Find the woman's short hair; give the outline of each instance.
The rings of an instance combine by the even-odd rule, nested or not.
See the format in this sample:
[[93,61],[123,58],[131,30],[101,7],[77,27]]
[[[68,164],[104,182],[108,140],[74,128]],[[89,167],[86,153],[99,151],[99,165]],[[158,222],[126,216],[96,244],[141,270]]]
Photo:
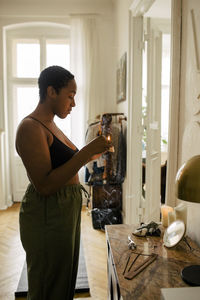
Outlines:
[[67,86],[69,82],[69,81],[74,79],[74,75],[64,68],[60,66],[52,66],[45,68],[41,73],[38,79],[39,93],[40,99],[40,103],[44,102],[45,99],[47,94],[47,90],[48,86],[52,86],[55,90],[57,94],[59,93],[60,89]]

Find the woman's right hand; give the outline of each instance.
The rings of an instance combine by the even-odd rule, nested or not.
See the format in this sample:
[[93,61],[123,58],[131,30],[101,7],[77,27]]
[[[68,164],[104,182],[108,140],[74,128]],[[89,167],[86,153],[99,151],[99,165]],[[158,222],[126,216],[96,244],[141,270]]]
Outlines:
[[110,147],[112,147],[112,142],[107,140],[105,136],[101,135],[94,139],[89,143],[86,146],[87,149],[90,154],[91,152],[91,156],[96,154],[100,154],[105,152],[109,150]]

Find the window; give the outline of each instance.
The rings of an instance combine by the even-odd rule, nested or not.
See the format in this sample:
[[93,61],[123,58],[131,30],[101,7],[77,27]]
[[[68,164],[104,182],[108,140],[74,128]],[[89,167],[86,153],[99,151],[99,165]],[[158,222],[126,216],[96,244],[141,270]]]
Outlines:
[[38,40],[28,40],[25,39],[21,41],[14,40],[14,48],[16,60],[14,65],[15,69],[14,75],[19,78],[31,78],[38,77],[40,72],[40,45]]
[[70,62],[70,48],[69,44],[66,43],[66,41],[48,40],[46,42],[46,53],[47,57],[46,66],[55,65],[59,65],[67,69],[69,68]]
[[[38,27],[33,28],[29,28],[28,32],[19,29],[9,35],[7,44],[9,56],[8,57],[8,91],[10,91],[8,96],[9,108],[9,113],[11,119],[12,135],[15,136],[17,127],[21,120],[35,109],[39,100],[39,93],[37,81],[41,70],[51,65],[59,65],[67,69],[70,69],[70,50],[69,39],[65,30],[52,29],[48,28],[45,30]],[[60,119],[55,116],[55,122],[60,129],[70,138],[71,136],[71,119],[69,115],[66,119]]]
[[36,99],[38,99],[38,88],[34,87],[25,87],[21,86],[17,85],[19,86],[14,86],[14,92],[16,96],[16,120],[17,126],[23,118],[35,109],[36,103]]

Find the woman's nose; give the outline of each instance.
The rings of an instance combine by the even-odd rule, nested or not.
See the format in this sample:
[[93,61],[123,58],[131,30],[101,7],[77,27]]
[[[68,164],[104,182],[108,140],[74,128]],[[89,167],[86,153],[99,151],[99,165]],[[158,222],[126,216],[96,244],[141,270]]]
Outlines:
[[76,106],[75,99],[73,99],[71,106],[74,107]]

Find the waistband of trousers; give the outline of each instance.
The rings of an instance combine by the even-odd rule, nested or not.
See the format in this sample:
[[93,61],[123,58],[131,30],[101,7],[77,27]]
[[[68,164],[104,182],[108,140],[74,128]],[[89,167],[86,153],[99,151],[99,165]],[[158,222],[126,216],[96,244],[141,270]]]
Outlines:
[[[72,193],[81,191],[83,192],[85,197],[88,199],[90,198],[90,196],[88,192],[84,187],[82,184],[78,183],[79,184],[66,185],[61,188],[56,192],[50,195],[51,196],[57,195],[65,193]],[[44,196],[40,194],[39,193],[35,188],[32,183],[29,183],[28,187],[26,192],[36,193],[42,197],[50,197],[48,196]]]

